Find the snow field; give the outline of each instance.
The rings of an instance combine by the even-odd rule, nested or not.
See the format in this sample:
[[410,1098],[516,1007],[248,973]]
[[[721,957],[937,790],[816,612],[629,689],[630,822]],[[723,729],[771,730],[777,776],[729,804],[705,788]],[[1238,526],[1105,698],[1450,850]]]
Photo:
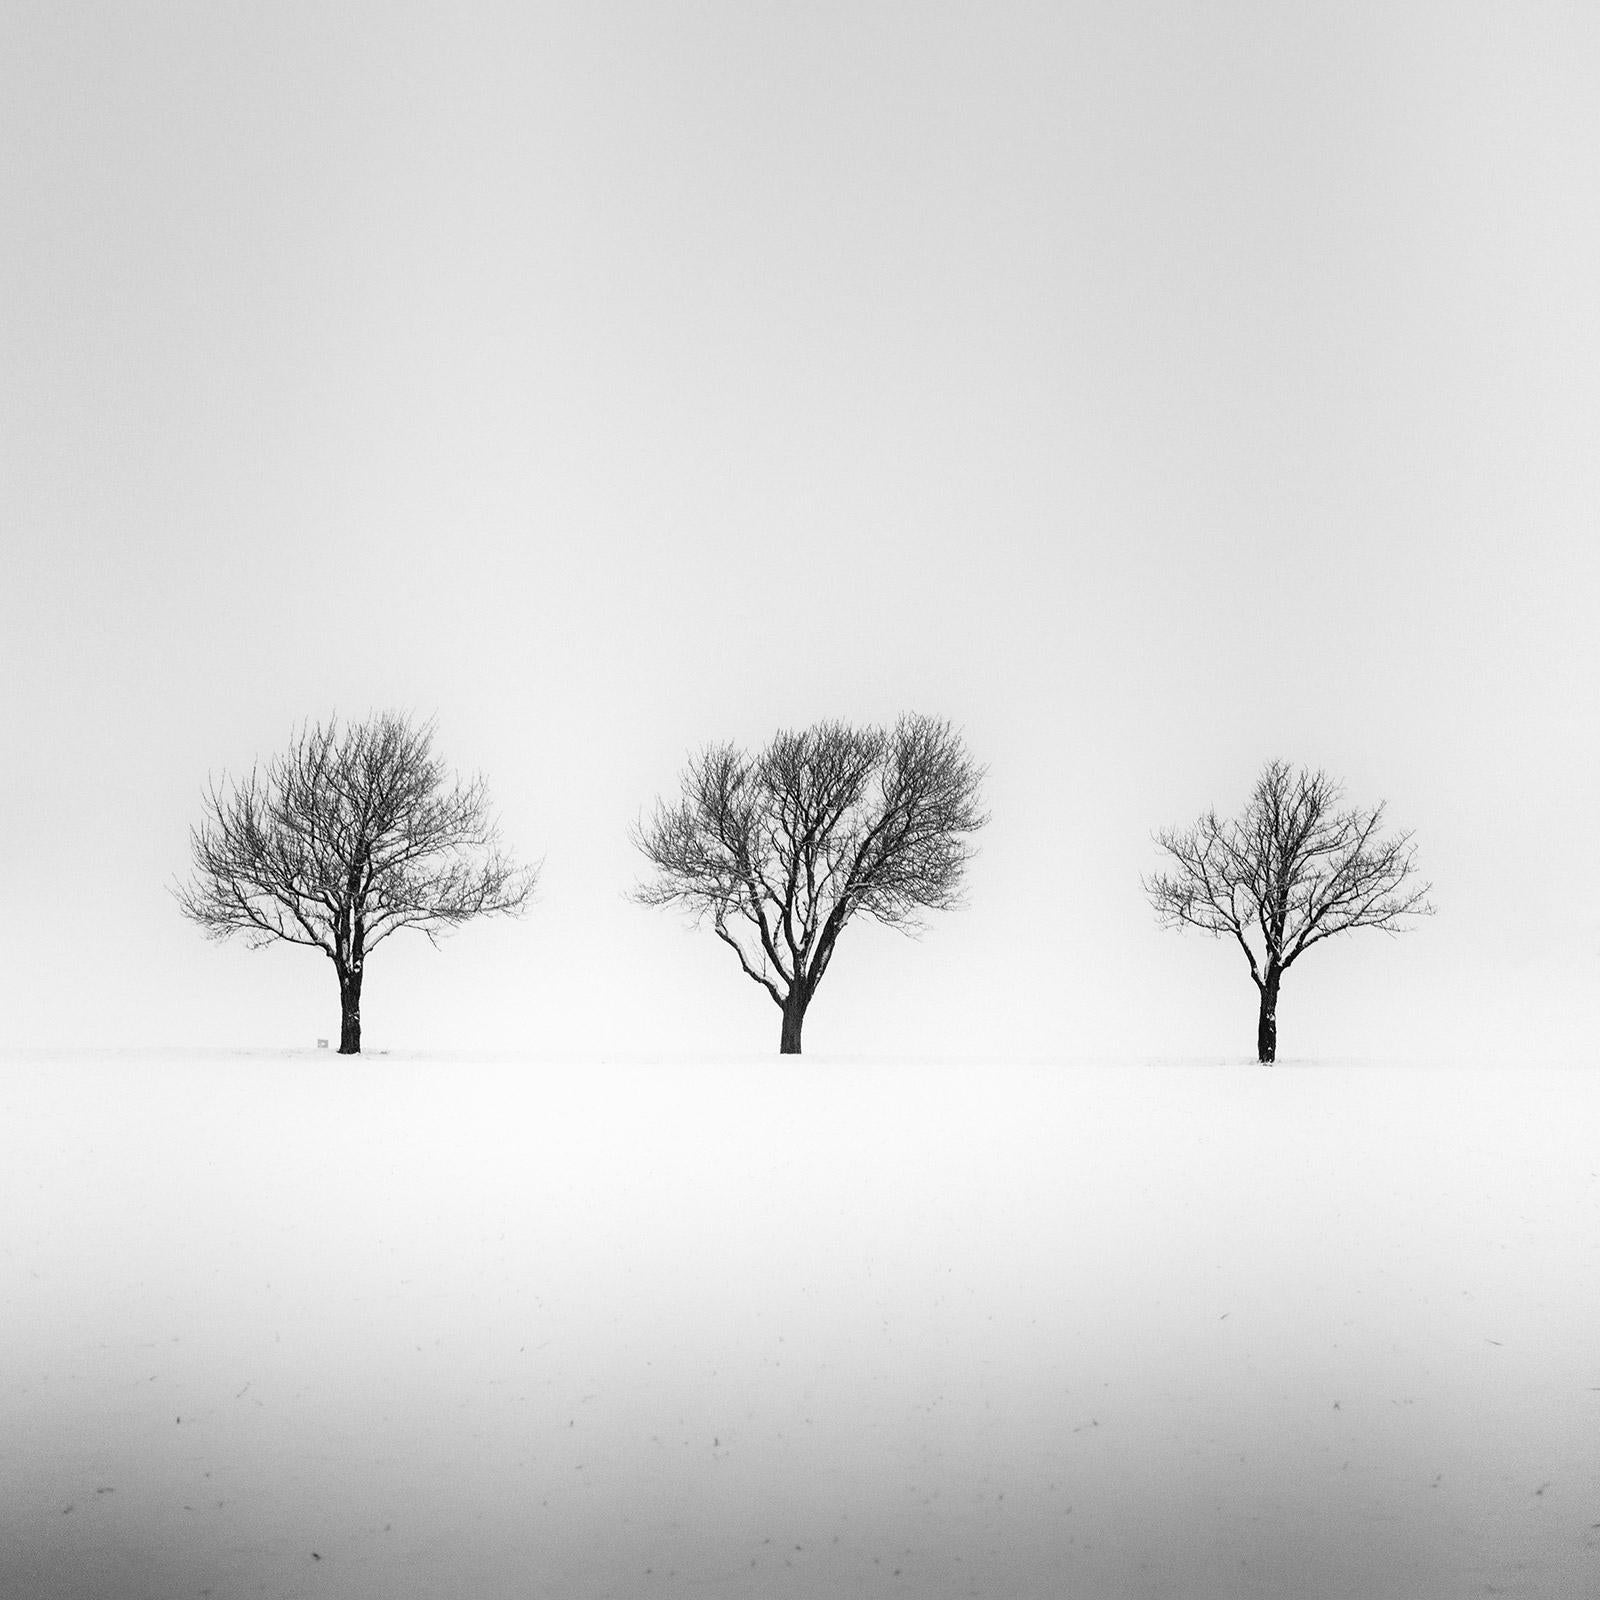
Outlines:
[[1600,1078],[1583,1070],[1218,1063],[1075,1067],[791,1061],[583,1065],[306,1055],[61,1055],[0,1059],[0,1507],[0,1594],[62,1600],[233,1597],[967,1596],[1336,1597],[1582,1596],[1600,1589]]

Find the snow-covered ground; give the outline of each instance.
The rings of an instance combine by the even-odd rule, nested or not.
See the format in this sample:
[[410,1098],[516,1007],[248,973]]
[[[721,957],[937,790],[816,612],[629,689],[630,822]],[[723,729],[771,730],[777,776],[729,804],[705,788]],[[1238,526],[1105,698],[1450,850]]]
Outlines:
[[581,1066],[390,1057],[126,1055],[0,1058],[0,1594],[37,1600],[683,1596],[1351,1597],[1583,1596],[1600,1590],[1600,1072],[1233,1063],[1066,1067],[786,1062]]

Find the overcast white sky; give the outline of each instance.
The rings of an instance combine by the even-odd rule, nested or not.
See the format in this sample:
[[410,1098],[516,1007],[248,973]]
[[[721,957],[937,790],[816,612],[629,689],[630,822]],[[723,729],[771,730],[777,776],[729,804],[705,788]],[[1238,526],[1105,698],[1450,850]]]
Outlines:
[[1154,827],[1240,804],[1269,756],[1325,767],[1415,831],[1439,915],[1400,941],[1369,934],[1320,947],[1285,982],[1281,1055],[1504,1053],[1596,1059],[1600,1034],[1600,640],[1600,12],[1587,5],[1101,5],[68,6],[12,0],[0,15],[0,849],[0,1043],[305,1044],[338,1031],[332,968],[312,951],[209,946],[170,903],[207,776],[272,754],[302,718],[396,706],[436,717],[445,754],[488,777],[511,842],[547,866],[531,915],[375,956],[364,1002],[368,1049],[775,1050],[779,1014],[710,935],[625,900],[637,871],[626,830],[700,743],[836,717],[949,716],[990,768],[991,823],[970,876],[970,904],[914,942],[862,925],[849,931],[807,1022],[807,1050],[862,1053],[1249,1054],[1255,998],[1237,951],[1158,930],[1139,889]]

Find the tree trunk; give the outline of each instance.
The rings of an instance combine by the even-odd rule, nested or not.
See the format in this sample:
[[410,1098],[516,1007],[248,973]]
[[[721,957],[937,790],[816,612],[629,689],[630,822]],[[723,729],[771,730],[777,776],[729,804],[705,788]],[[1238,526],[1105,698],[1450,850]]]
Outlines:
[[339,1054],[358,1054],[361,1050],[360,996],[362,976],[361,969],[340,970],[339,975],[341,999],[341,1033]]
[[782,1027],[780,1043],[780,1054],[800,1054],[802,1029],[806,1003],[797,985],[785,1003],[782,1015]]
[[1269,966],[1260,991],[1260,1007],[1258,1019],[1258,1058],[1261,1063],[1271,1063],[1275,1061],[1277,1037],[1276,1009],[1282,973]]

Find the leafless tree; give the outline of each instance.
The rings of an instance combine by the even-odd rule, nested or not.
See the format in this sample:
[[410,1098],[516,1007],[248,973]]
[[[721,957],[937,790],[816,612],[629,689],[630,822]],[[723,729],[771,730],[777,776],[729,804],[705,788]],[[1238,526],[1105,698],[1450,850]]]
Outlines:
[[978,797],[984,771],[970,760],[960,737],[944,721],[906,715],[891,729],[823,723],[801,732],[782,732],[753,757],[728,744],[709,746],[689,762],[677,805],[658,803],[652,821],[634,828],[633,839],[657,874],[634,892],[643,905],[686,907],[698,921],[708,916],[717,935],[733,949],[745,974],[765,990],[782,1012],[780,1052],[799,1053],[805,1013],[831,961],[842,929],[857,912],[905,932],[920,929],[922,912],[957,906],[964,870],[973,850],[966,837],[986,823]]
[[1173,868],[1145,879],[1143,887],[1163,924],[1233,938],[1243,951],[1259,994],[1258,1057],[1264,1063],[1276,1059],[1276,1012],[1282,976],[1307,949],[1330,936],[1362,928],[1401,932],[1409,918],[1433,914],[1427,898],[1431,885],[1414,881],[1415,851],[1409,831],[1383,837],[1384,804],[1368,809],[1338,809],[1343,789],[1323,772],[1308,772],[1274,760],[1265,767],[1241,817],[1221,821],[1213,809],[1189,829],[1158,831],[1154,841],[1171,859]]
[[366,960],[374,947],[402,928],[417,928],[431,940],[476,916],[523,911],[531,894],[537,872],[515,866],[502,850],[483,779],[454,777],[432,749],[434,726],[389,712],[341,728],[337,720],[301,727],[285,752],[241,782],[209,784],[204,821],[190,832],[195,871],[189,883],[173,889],[181,911],[215,940],[241,933],[253,947],[280,941],[318,948],[335,964],[341,999],[341,1054],[360,1052],[360,1000]]

